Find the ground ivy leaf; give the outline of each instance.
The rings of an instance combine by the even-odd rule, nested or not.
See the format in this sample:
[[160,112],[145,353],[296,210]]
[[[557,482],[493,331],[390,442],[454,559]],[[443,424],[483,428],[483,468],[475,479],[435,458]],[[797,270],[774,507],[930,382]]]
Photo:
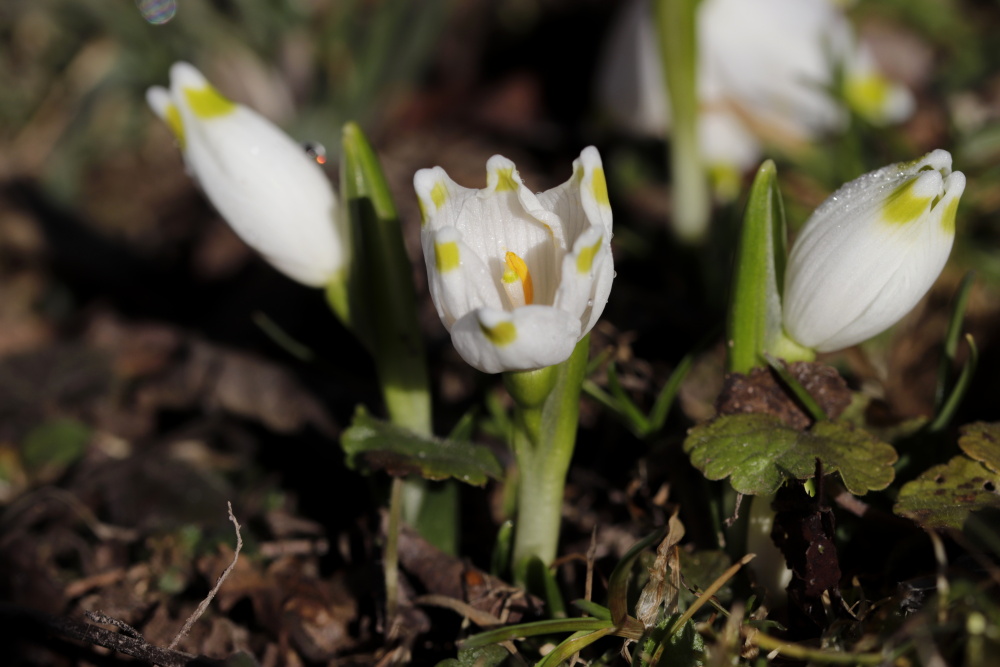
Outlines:
[[372,417],[362,406],[358,405],[350,427],[341,435],[341,445],[345,452],[347,465],[353,469],[368,471],[385,470],[389,475],[402,476],[414,474],[433,480],[452,478],[477,486],[485,485],[488,477],[499,478],[502,472],[500,465],[490,450],[482,445],[421,435],[396,425]]
[[957,456],[947,463],[935,466],[927,470],[916,479],[903,485],[894,508],[895,513],[912,519],[926,528],[950,528],[961,529],[970,513],[978,510],[1000,507],[1000,474],[990,470],[981,463],[964,456]]
[[1000,423],[977,422],[961,427],[961,436],[959,440],[959,446],[971,458],[982,463],[995,473],[1000,472]]
[[689,454],[692,464],[712,481],[730,477],[733,488],[741,493],[755,495],[775,492],[785,479],[808,479],[815,473],[815,458],[821,459],[825,472],[839,472],[847,490],[856,495],[886,488],[895,476],[892,466],[898,455],[890,445],[847,423],[825,421],[819,422],[806,432],[789,427],[776,417],[764,414],[737,414],[723,416],[690,430],[684,444],[684,451]]

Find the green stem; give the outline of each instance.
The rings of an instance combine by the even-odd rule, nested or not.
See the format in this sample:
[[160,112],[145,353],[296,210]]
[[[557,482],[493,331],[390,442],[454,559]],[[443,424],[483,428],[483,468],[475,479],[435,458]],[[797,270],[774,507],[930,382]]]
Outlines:
[[673,220],[675,230],[681,240],[695,244],[702,244],[707,236],[710,213],[709,189],[701,158],[698,134],[697,57],[697,36],[696,17],[699,0],[659,0],[654,4],[663,70],[669,95],[672,122],[670,159],[673,182]]
[[395,618],[398,605],[398,542],[403,501],[403,495],[404,479],[397,477],[393,477],[391,486],[389,512],[385,550],[384,577],[386,592],[386,616],[390,621]]
[[512,561],[515,583],[525,583],[528,564],[535,557],[546,565],[554,561],[557,553],[565,481],[575,444],[579,410],[579,398],[589,351],[589,336],[585,336],[578,344],[569,359],[560,365],[529,372],[512,372],[504,375],[505,383],[516,404],[512,444],[519,471],[518,508]]

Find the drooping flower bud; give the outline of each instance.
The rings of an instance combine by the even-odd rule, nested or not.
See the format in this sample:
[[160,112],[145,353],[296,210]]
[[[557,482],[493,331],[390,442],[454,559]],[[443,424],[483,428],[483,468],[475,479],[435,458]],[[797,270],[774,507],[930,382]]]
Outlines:
[[813,213],[794,243],[787,267],[782,307],[785,332],[799,344],[823,352],[849,347],[882,332],[908,313],[931,287],[945,265],[953,243],[957,205],[967,181],[961,172],[951,172],[952,158],[946,150],[935,150],[918,160],[891,165],[862,176],[842,186]]
[[153,87],[147,93],[147,101],[155,113],[166,123],[178,140],[189,172],[199,183],[210,201],[241,238],[279,270],[300,283],[317,287],[327,285],[346,267],[348,248],[335,194],[323,171],[302,146],[254,111],[224,98],[190,63],[178,62],[171,67],[171,88]]

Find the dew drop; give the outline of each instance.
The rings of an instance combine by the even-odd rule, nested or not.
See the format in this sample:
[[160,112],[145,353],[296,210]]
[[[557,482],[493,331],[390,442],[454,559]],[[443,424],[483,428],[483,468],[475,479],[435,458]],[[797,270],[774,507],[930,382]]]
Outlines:
[[174,17],[177,11],[177,0],[135,0],[135,3],[143,18],[149,23],[155,25],[161,25],[166,23]]
[[320,165],[325,164],[327,160],[325,147],[320,142],[303,142],[302,144],[303,148],[307,155]]
[[587,307],[592,307],[594,303],[593,299],[589,299],[587,302]]

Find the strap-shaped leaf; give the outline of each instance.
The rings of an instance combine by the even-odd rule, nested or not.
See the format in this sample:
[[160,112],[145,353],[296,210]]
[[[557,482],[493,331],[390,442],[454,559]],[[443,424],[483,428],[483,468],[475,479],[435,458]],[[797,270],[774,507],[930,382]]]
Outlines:
[[825,472],[839,472],[845,486],[853,494],[862,495],[868,491],[885,489],[894,477],[893,464],[898,459],[895,450],[888,444],[863,431],[843,422],[818,422],[810,430],[802,431],[789,427],[774,416],[761,414],[725,415],[691,429],[684,445],[684,451],[689,454],[692,464],[711,480],[720,480],[729,477],[733,488],[740,493],[757,495],[776,491],[785,479],[808,479],[814,475],[816,458],[821,459]]

